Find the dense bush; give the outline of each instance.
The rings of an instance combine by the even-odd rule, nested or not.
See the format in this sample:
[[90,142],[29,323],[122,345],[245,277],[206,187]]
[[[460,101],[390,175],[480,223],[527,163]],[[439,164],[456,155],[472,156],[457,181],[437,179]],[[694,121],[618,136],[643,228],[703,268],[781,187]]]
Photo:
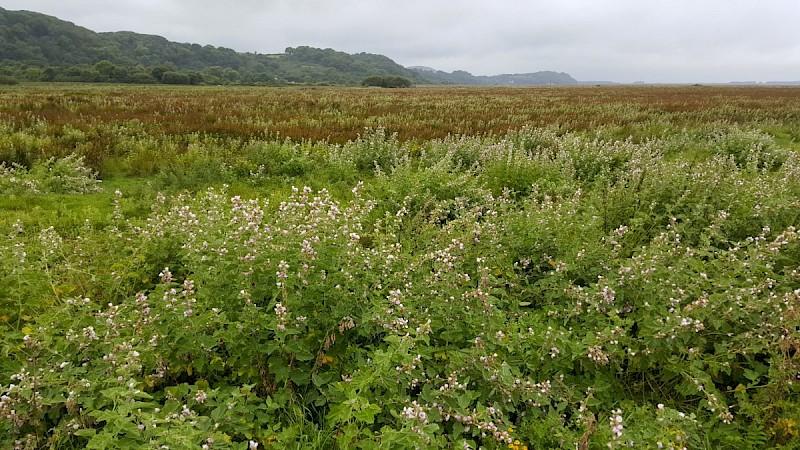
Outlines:
[[20,82],[16,79],[12,77],[3,75],[0,75],[0,85],[15,85],[19,83]]
[[397,88],[407,88],[412,86],[412,82],[409,79],[397,76],[372,76],[363,80],[362,85],[370,87]]
[[190,76],[187,74],[173,71],[169,71],[162,74],[160,81],[165,84],[169,84],[186,85],[192,84]]
[[[248,200],[214,188],[199,195],[159,196],[145,220],[124,217],[120,193],[107,229],[85,228],[69,239],[50,227],[36,232],[16,223],[0,253],[6,322],[0,426],[8,446],[78,446],[207,445],[214,448],[281,447],[300,441],[315,447],[556,447],[699,446],[755,448],[793,441],[798,434],[789,424],[800,418],[795,386],[797,342],[800,244],[796,230],[800,159],[790,152],[768,171],[759,163],[777,150],[766,146],[748,147],[750,164],[740,165],[728,150],[699,165],[663,159],[659,142],[609,142],[531,129],[495,141],[460,139],[434,143],[417,158],[379,129],[295,173],[285,167],[305,151],[287,144],[261,144],[250,149],[252,160],[286,176],[316,174],[322,166],[352,164],[377,174],[338,201],[327,190],[294,189],[281,201]],[[197,142],[162,172],[189,187],[234,176],[219,148]],[[78,164],[74,157],[33,169],[67,185],[61,168]],[[721,131],[712,142],[730,142]]]
[[[343,144],[268,136],[247,121],[216,118],[201,133],[133,120],[55,125],[39,116],[0,124],[0,290],[0,447],[7,448],[462,448],[794,448],[800,440],[797,375],[800,371],[800,234],[800,162],[794,142],[774,129],[791,133],[793,125],[759,120],[771,109],[753,109],[751,121],[738,125],[722,120],[671,129],[666,116],[631,127],[634,137],[615,125],[593,127],[588,133],[558,126],[410,141],[384,127],[370,128]],[[587,105],[595,113],[632,121],[639,113],[631,106]],[[119,178],[104,180],[107,190],[91,195],[100,183],[85,161],[98,161]],[[97,99],[55,97],[30,101],[30,110],[55,100],[74,110]],[[166,109],[181,118],[196,114],[168,96]],[[428,122],[433,128],[462,117],[447,116]],[[731,114],[730,108],[691,117]],[[324,122],[307,119],[308,133]]]
[[0,193],[6,194],[46,193],[65,194],[77,194],[99,192],[100,188],[96,173],[85,166],[83,158],[73,154],[62,158],[50,158],[34,165],[31,170],[17,163],[10,164],[0,163]]

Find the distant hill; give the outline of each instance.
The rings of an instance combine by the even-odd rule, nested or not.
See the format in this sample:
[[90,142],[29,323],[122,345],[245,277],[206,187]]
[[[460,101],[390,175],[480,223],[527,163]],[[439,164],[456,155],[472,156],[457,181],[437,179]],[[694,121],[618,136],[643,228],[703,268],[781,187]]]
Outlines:
[[401,77],[418,84],[538,85],[545,84],[577,84],[575,80],[565,73],[543,72],[490,76],[475,76],[463,71],[448,73],[425,67],[405,68],[384,55],[363,53],[353,54],[304,46],[290,47],[280,54],[241,53],[229,48],[170,41],[163,37],[126,31],[98,33],[51,16],[29,11],[11,11],[0,8],[0,76],[29,81],[71,81],[192,84],[321,84],[356,85],[370,77]]
[[417,66],[408,68],[416,71],[422,76],[436,82],[447,84],[480,85],[516,85],[520,86],[541,85],[569,85],[578,84],[578,81],[572,78],[569,74],[550,71],[543,71],[531,73],[515,74],[505,74],[490,76],[477,76],[465,71],[456,71],[449,73],[433,69],[428,67]]
[[586,80],[584,81],[579,81],[579,84],[586,85],[612,85],[619,84],[619,83],[611,81],[605,80]]
[[57,18],[29,11],[10,11],[0,8],[0,74],[44,81],[158,82],[165,72],[179,72],[198,83],[215,84],[241,83],[256,84],[360,84],[363,79],[372,76],[388,76],[403,77],[415,82],[429,82],[416,72],[405,68],[385,56],[365,53],[349,54],[329,49],[320,49],[303,46],[287,49],[281,54],[269,54],[241,53],[227,48],[204,45],[172,42],[163,37],[125,31],[98,33]]
[[436,69],[430,67],[424,66],[409,66],[408,69],[414,70],[420,72],[436,72]]
[[795,86],[800,85],[800,81],[768,81],[764,82],[750,81],[735,81],[727,83],[733,85],[759,85],[782,86]]

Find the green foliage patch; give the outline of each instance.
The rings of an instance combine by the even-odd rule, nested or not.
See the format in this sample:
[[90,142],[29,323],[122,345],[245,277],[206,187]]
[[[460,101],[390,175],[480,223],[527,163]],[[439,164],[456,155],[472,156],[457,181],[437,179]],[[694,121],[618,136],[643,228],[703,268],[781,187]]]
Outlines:
[[[94,173],[76,156],[3,166],[0,226],[0,446],[12,448],[385,448],[793,448],[799,439],[800,305],[800,155],[755,126],[719,125],[615,140],[618,129],[599,128],[590,133],[530,127],[495,136],[452,136],[420,142],[403,141],[383,128],[370,129],[345,144],[256,138],[240,144],[209,136],[187,135],[165,147],[132,124],[114,139],[118,172],[99,193]],[[79,146],[91,140],[91,129],[62,135]],[[28,189],[9,177],[29,180],[38,190]],[[25,131],[5,128],[2,140]]]
[[83,157],[74,154],[61,158],[53,157],[35,164],[31,170],[17,163],[12,163],[7,166],[4,162],[0,164],[0,193],[5,195],[30,193],[35,194],[41,193],[66,194],[80,194],[96,192],[100,191],[100,181],[94,171],[84,165]]

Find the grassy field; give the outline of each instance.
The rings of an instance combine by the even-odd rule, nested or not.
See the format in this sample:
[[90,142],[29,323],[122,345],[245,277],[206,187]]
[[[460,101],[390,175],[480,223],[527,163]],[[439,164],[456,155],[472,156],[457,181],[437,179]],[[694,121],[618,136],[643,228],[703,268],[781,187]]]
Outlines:
[[364,89],[360,88],[190,88],[59,85],[22,85],[0,89],[0,437],[1,448],[515,448],[797,448],[800,444],[800,234],[800,88],[697,86]]

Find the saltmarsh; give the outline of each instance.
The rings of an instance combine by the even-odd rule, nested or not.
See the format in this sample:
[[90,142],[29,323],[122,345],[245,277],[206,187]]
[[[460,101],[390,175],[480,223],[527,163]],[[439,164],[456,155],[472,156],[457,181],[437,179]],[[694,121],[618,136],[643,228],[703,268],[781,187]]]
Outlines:
[[800,89],[741,87],[420,88],[388,91],[369,89],[159,88],[24,85],[0,90],[0,329],[0,444],[5,448],[526,448],[792,448],[800,438],[800,313],[800,203]]

